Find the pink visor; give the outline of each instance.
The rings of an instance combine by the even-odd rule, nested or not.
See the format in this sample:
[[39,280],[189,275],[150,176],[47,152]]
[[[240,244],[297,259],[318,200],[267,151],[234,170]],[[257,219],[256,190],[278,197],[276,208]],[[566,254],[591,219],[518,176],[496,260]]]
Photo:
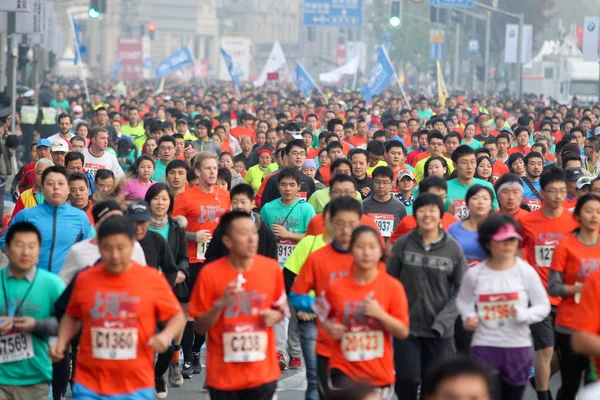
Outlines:
[[492,240],[497,241],[504,241],[510,239],[517,239],[521,241],[522,239],[521,235],[517,232],[512,224],[507,224],[503,226],[492,236]]

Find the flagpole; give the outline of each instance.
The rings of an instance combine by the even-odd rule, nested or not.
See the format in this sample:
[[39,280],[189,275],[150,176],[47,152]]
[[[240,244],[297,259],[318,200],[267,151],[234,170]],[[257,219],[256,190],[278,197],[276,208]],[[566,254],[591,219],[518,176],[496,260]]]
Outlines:
[[405,102],[405,105],[408,107],[410,104],[404,91],[402,84],[401,84],[398,76],[386,50],[384,46],[382,44],[382,49],[385,56],[390,65],[391,65],[394,72],[393,77],[394,79],[397,83],[400,89],[400,90]]
[[88,103],[91,103],[91,101],[87,81],[87,79],[84,74],[80,64],[82,61],[80,51],[80,45],[75,28],[74,20],[74,16],[70,13],[70,20],[74,38],[75,43],[75,47],[78,61],[78,66],[80,73],[80,77],[83,81],[84,87],[85,92]]
[[323,98],[326,103],[328,102],[328,99],[319,86],[308,72],[301,63],[297,61],[298,65],[306,72],[306,74],[311,81],[313,85],[317,90],[318,92]]

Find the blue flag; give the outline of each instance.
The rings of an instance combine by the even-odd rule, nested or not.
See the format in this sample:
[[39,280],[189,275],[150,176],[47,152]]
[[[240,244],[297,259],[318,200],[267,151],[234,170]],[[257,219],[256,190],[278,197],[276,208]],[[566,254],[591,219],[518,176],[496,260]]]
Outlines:
[[239,83],[239,77],[243,75],[243,73],[239,66],[233,64],[233,60],[231,56],[227,52],[225,49],[221,48],[221,53],[227,67],[235,88],[239,88],[240,84]]
[[297,90],[302,93],[302,97],[307,97],[312,89],[312,88],[316,86],[313,79],[301,64],[297,62],[296,76],[296,80]]
[[188,46],[186,46],[181,49],[177,51],[167,58],[160,62],[157,68],[156,73],[156,78],[162,78],[170,74],[181,70],[183,66],[193,62],[194,58],[192,53]]
[[370,101],[374,95],[378,95],[383,91],[395,74],[394,69],[383,47],[379,46],[377,49],[377,61],[373,67],[369,81],[361,89],[361,95],[365,100]]
[[85,45],[81,41],[81,36],[79,26],[72,14],[70,14],[71,23],[74,37],[75,47],[74,64],[77,65],[79,61],[79,56],[82,56],[87,53],[87,49]]

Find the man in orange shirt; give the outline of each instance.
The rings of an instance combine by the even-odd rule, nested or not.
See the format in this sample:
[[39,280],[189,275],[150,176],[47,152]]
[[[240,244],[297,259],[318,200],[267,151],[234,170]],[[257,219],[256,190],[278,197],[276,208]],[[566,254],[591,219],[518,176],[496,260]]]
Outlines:
[[519,222],[521,218],[529,214],[529,212],[521,207],[523,199],[523,184],[521,179],[515,174],[510,173],[502,176],[495,184],[495,190],[499,205],[499,211],[511,216]]
[[343,147],[343,153],[345,157],[351,149],[350,145],[344,141],[344,127],[343,122],[340,118],[335,118],[328,122],[327,127],[328,131],[334,133],[338,138]]
[[575,315],[575,330],[571,341],[573,350],[580,354],[585,354],[591,356],[596,368],[596,372],[600,370],[600,272],[599,270],[586,279],[585,286],[580,299],[579,306]]
[[355,135],[349,140],[349,143],[356,148],[361,148],[366,149],[367,142],[368,124],[365,120],[361,118],[357,122],[357,131]]
[[507,152],[508,155],[519,152],[524,155],[524,156],[528,154],[531,149],[529,144],[530,142],[530,136],[529,132],[524,128],[520,127],[515,130],[515,135],[517,142],[517,146],[509,148]]
[[276,356],[275,336],[273,326],[284,318],[288,312],[283,274],[276,260],[257,255],[258,237],[256,226],[250,215],[242,211],[234,211],[224,215],[221,221],[223,243],[229,250],[229,255],[207,264],[200,275],[191,296],[190,307],[190,317],[195,318],[197,332],[209,335],[211,341],[206,353],[207,373],[206,383],[211,399],[272,399],[275,393],[280,372]]
[[[426,193],[432,193],[440,196],[445,204],[447,203],[447,186],[446,181],[439,177],[432,176],[425,179],[419,183],[419,194]],[[388,249],[392,246],[398,238],[409,233],[413,229],[417,228],[417,223],[413,214],[402,219],[392,234],[388,242]],[[443,230],[446,231],[457,220],[450,212],[445,212],[441,218],[441,225]]]
[[331,167],[333,162],[339,159],[344,158],[343,146],[341,142],[337,141],[331,141],[327,146],[327,153],[330,160],[330,164],[320,168],[319,171],[322,177],[322,183],[328,187],[332,176],[331,171]]
[[[185,319],[181,306],[163,275],[155,269],[142,266],[131,261],[135,242],[133,225],[125,216],[112,216],[100,226],[97,239],[102,262],[81,272],[76,278],[67,310],[60,323],[57,342],[49,351],[53,361],[62,360],[72,338],[82,329],[73,388],[74,395],[79,398],[103,398],[120,397],[150,399],[155,397],[154,361],[156,352],[165,352],[184,327]],[[155,334],[158,321],[166,322],[164,328]]]
[[[193,288],[197,277],[205,262],[205,254],[212,237],[212,233],[219,223],[221,216],[230,210],[230,197],[228,191],[221,189],[216,185],[218,165],[216,155],[208,152],[201,152],[195,159],[194,171],[199,178],[199,184],[188,188],[175,198],[172,216],[184,216],[188,222],[186,228],[186,237],[188,245],[188,254],[190,265],[190,272],[187,283],[189,288]],[[190,376],[190,372],[197,374],[201,372],[200,351],[204,341],[204,336],[197,334],[194,339],[193,319],[187,323],[182,345],[184,352],[184,367],[182,372],[183,376]],[[194,342],[190,355],[189,349],[191,340]]]
[[490,153],[490,161],[492,165],[492,178],[494,184],[501,177],[509,172],[508,166],[502,161],[498,159],[498,152],[497,137],[491,137],[486,140],[484,144],[484,148],[488,149]]
[[[579,224],[574,220],[571,212],[563,207],[567,192],[566,174],[559,168],[553,167],[543,174],[540,179],[541,192],[543,200],[541,209],[530,213],[520,219],[522,230],[524,252],[527,262],[535,268],[547,289],[548,283],[548,277],[554,249],[559,242],[567,237]],[[554,318],[556,314],[556,306],[561,303],[559,297],[550,297],[552,312],[541,322],[531,325],[531,329],[536,352],[535,363],[535,386],[539,396],[549,395],[549,383],[552,372],[551,367],[555,344],[554,325]]]
[[256,142],[256,138],[254,129],[253,124],[255,119],[254,116],[248,113],[245,113],[240,116],[241,121],[241,125],[239,125],[234,128],[232,128],[230,132],[232,136],[239,140],[240,136],[248,136],[252,138],[252,143]]

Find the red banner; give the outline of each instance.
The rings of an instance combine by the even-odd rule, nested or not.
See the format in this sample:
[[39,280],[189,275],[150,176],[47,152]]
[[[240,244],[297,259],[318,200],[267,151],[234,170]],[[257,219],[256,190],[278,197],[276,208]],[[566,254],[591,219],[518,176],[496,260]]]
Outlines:
[[142,37],[119,37],[117,47],[117,57],[119,61],[119,79],[126,80],[135,80],[143,78],[143,54]]

